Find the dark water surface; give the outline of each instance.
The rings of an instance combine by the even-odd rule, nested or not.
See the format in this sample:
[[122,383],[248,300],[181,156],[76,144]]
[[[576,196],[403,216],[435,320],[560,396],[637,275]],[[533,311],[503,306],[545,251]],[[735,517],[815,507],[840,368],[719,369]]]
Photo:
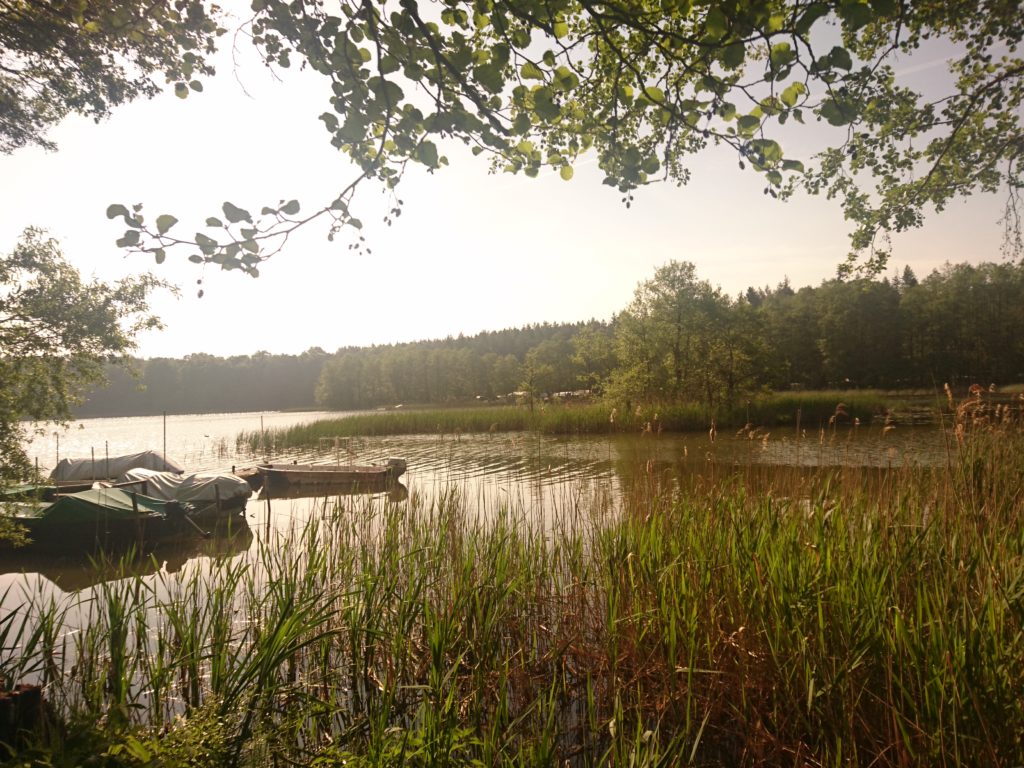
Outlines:
[[[713,441],[708,433],[556,437],[517,433],[338,439],[324,441],[318,451],[265,451],[258,455],[236,449],[235,436],[242,432],[338,417],[336,413],[243,414],[169,416],[155,417],[84,420],[57,434],[45,431],[35,438],[28,451],[45,471],[60,457],[110,456],[167,446],[167,453],[193,471],[249,466],[265,459],[319,463],[381,463],[389,457],[404,457],[409,467],[399,486],[368,501],[402,503],[410,495],[426,499],[452,487],[485,512],[507,503],[543,517],[571,505],[616,504],[623,490],[638,480],[655,478],[659,484],[676,484],[695,473],[743,471],[770,477],[772,473],[795,468],[859,466],[890,468],[943,465],[951,459],[944,434],[934,427],[900,427],[883,435],[882,427],[846,427],[833,431],[796,434],[792,429],[753,436],[719,432]],[[255,494],[228,534],[157,550],[131,564],[130,572],[147,577],[200,566],[214,558],[242,557],[272,530],[283,532],[324,510],[336,497],[260,500]],[[92,564],[87,557],[42,557],[31,552],[0,552],[0,592],[5,610],[13,607],[27,595],[88,590],[116,573],[115,567]]]

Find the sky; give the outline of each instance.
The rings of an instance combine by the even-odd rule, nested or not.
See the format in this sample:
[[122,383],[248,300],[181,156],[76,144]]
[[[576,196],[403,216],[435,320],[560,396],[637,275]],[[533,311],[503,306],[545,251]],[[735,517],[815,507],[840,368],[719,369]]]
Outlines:
[[[180,295],[155,295],[152,306],[166,328],[139,336],[139,357],[180,357],[199,352],[223,356],[258,352],[296,354],[315,346],[326,350],[465,335],[538,323],[607,320],[628,305],[638,284],[671,259],[693,261],[699,276],[735,296],[750,286],[775,285],[787,276],[793,286],[816,285],[832,276],[848,251],[848,226],[836,201],[804,196],[783,204],[763,195],[763,177],[740,169],[731,150],[712,150],[693,159],[689,185],[656,184],[638,191],[628,210],[617,191],[604,185],[593,158],[579,163],[569,183],[551,171],[536,179],[488,172],[487,163],[455,145],[442,148],[452,165],[433,174],[413,167],[398,189],[404,212],[389,228],[382,220],[391,205],[388,197],[367,183],[358,192],[352,212],[362,220],[369,254],[349,250],[347,234],[329,243],[326,228],[315,224],[295,234],[284,250],[262,266],[259,279],[187,262],[187,253],[171,254],[162,266],[139,254],[127,255],[114,244],[125,228],[104,217],[109,203],[143,203],[148,219],[170,212],[180,220],[175,231],[192,232],[226,200],[254,211],[296,197],[309,211],[329,201],[354,177],[351,165],[331,145],[318,115],[328,108],[324,82],[312,75],[287,70],[277,80],[243,43],[231,52],[230,40],[218,58],[218,76],[204,81],[204,91],[181,101],[171,93],[122,107],[100,125],[80,117],[69,117],[50,134],[59,151],[23,149],[0,159],[0,252],[10,252],[25,226],[43,227],[60,242],[66,258],[85,275],[109,281],[148,270],[180,287]],[[921,277],[946,262],[1000,260],[1002,197],[980,194],[929,217],[923,229],[893,237],[893,267],[908,265]],[[906,62],[904,72],[919,79],[944,75],[941,57]],[[196,280],[203,279],[204,298],[197,298]]]

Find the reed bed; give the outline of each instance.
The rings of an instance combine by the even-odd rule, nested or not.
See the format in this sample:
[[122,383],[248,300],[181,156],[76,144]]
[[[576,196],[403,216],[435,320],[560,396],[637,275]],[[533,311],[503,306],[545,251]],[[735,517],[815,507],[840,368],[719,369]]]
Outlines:
[[102,765],[647,766],[682,765],[1012,766],[1024,760],[1024,492],[1024,443],[1019,432],[961,430],[950,437],[963,443],[944,469],[793,471],[770,483],[715,470],[686,478],[644,473],[618,502],[605,495],[575,497],[535,515],[514,502],[480,505],[453,488],[401,504],[347,501],[258,543],[252,555],[148,579],[131,577],[104,583],[89,593],[53,598],[27,584],[21,606],[0,619],[0,676],[7,683],[38,680],[49,704],[48,726],[25,736],[18,759],[78,765],[89,755]]
[[900,402],[895,396],[873,391],[849,392],[826,391],[761,395],[731,407],[712,410],[697,404],[642,405],[629,408],[602,403],[543,403],[531,409],[524,406],[476,407],[393,411],[359,414],[339,419],[327,419],[283,428],[242,432],[237,438],[237,446],[256,453],[276,452],[318,446],[322,442],[344,437],[410,434],[447,434],[530,431],[552,435],[703,431],[711,427],[734,428],[749,424],[754,426],[797,425],[807,429],[819,429],[840,420],[845,424],[885,419]]

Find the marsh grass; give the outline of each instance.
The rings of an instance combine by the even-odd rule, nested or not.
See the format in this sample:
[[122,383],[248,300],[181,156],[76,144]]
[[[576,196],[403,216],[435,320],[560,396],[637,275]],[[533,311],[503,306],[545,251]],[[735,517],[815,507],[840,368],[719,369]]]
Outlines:
[[328,419],[271,430],[243,432],[237,436],[237,446],[256,453],[277,452],[328,445],[339,438],[407,434],[447,434],[530,431],[551,435],[706,431],[712,423],[724,428],[789,425],[816,430],[835,423],[837,404],[842,404],[842,423],[848,425],[857,420],[865,425],[875,418],[882,418],[901,403],[898,397],[875,391],[843,392],[824,391],[761,395],[741,404],[713,411],[696,404],[646,405],[627,408],[600,403],[539,404],[532,410],[524,406],[478,407],[394,411],[358,414],[340,419]]
[[965,429],[950,438],[964,442],[945,468],[793,470],[771,478],[709,466],[705,473],[677,476],[655,469],[640,474],[616,505],[574,497],[535,517],[514,501],[481,504],[454,487],[400,504],[342,501],[319,516],[259,540],[252,555],[153,578],[125,577],[82,594],[43,598],[28,585],[23,604],[0,620],[0,672],[7,684],[32,678],[45,684],[55,727],[37,736],[36,753],[68,765],[99,749],[109,764],[509,766],[592,765],[1014,765],[1024,757],[1024,501],[1024,441],[1017,429]]

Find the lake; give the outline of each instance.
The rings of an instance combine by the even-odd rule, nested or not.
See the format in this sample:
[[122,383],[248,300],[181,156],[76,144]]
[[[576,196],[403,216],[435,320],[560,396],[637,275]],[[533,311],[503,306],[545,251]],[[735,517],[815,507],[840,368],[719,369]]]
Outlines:
[[[713,441],[708,433],[555,437],[524,433],[406,436],[328,440],[315,450],[275,452],[273,445],[256,454],[235,444],[240,432],[274,428],[347,415],[334,412],[273,413],[269,412],[84,419],[62,429],[45,428],[33,437],[27,451],[45,473],[60,458],[117,455],[166,446],[168,455],[184,464],[189,471],[229,471],[232,466],[249,466],[266,459],[323,463],[381,463],[389,457],[403,457],[409,465],[397,493],[381,494],[369,501],[400,501],[407,493],[428,497],[452,486],[485,510],[510,501],[539,516],[548,516],[567,506],[600,498],[615,507],[623,489],[638,481],[677,484],[688,475],[743,471],[771,479],[776,473],[820,467],[863,466],[886,468],[943,465],[951,456],[942,432],[932,427],[900,427],[885,434],[877,425],[798,433],[791,429],[753,436],[719,432]],[[246,511],[246,524],[231,535],[157,550],[153,559],[140,562],[137,569],[142,575],[201,566],[205,559],[243,556],[270,530],[283,531],[321,510],[330,499],[277,499],[270,502],[252,499]],[[67,591],[86,590],[107,575],[82,558],[40,558],[32,554],[0,553],[0,588]]]

